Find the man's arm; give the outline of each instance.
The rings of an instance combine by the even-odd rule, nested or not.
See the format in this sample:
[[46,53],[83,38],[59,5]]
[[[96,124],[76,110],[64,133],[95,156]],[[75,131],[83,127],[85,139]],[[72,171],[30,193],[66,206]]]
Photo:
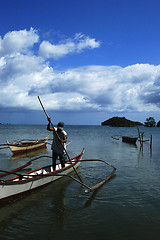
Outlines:
[[60,139],[62,143],[66,143],[67,139],[67,135],[66,134],[63,138],[63,139],[64,140]]
[[54,131],[52,127],[51,129],[50,123],[51,125],[51,120],[52,119],[48,118],[49,124],[48,122],[47,129],[49,131]]

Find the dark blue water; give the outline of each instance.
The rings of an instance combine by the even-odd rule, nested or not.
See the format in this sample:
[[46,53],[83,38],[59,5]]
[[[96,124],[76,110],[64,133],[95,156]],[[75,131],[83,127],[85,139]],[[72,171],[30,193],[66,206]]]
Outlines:
[[[124,143],[120,140],[114,140],[110,136],[119,135],[130,135],[137,136],[137,128],[114,128],[103,126],[66,126],[66,130],[68,134],[68,140],[73,142],[68,147],[68,152],[71,158],[79,153],[85,146],[85,153],[83,159],[101,159],[113,165],[117,168],[116,175],[107,183],[94,193],[87,194],[83,191],[86,189],[74,181],[65,178],[26,197],[18,200],[5,206],[0,206],[0,239],[21,239],[25,240],[32,239],[77,239],[90,240],[109,239],[128,240],[159,239],[160,233],[160,132],[160,128],[147,128],[141,127],[139,130],[144,132],[144,139],[150,139],[151,134],[153,138],[152,151],[149,142],[144,143],[142,150],[138,141],[136,145]],[[7,125],[0,125],[0,143],[5,143],[6,139],[40,139],[48,134],[45,126]],[[81,164],[79,171],[85,183],[91,186],[97,183],[106,177],[113,169],[101,163],[93,162],[86,162]],[[33,158],[42,155],[51,155],[50,145],[48,145],[46,150],[36,152],[31,155],[19,157],[13,157],[9,149],[0,150],[0,169],[5,169],[9,170],[21,165]],[[44,159],[33,162],[33,168],[48,164],[51,160]],[[51,132],[49,137],[52,138]]]

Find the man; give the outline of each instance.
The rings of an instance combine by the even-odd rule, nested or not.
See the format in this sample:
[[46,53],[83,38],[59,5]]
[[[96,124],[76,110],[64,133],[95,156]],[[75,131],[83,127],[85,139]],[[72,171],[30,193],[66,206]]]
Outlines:
[[[53,131],[53,137],[54,137],[51,149],[52,149],[52,162],[54,172],[56,169],[56,161],[58,158],[58,156],[61,163],[62,168],[65,167],[66,153],[64,149],[66,149],[66,145],[65,144],[67,140],[67,133],[63,130],[64,126],[64,124],[63,122],[59,122],[57,125],[57,128],[52,129],[50,125],[51,124],[51,120],[52,119],[48,118],[49,124],[48,122],[47,129],[49,131]],[[56,136],[58,135],[59,137]],[[53,130],[55,129],[55,131]]]

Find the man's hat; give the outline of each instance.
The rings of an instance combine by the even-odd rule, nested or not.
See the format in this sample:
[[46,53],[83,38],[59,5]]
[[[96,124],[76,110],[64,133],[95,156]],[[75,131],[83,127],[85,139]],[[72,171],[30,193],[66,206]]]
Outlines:
[[62,130],[63,130],[64,126],[64,122],[59,122],[57,125],[58,128]]

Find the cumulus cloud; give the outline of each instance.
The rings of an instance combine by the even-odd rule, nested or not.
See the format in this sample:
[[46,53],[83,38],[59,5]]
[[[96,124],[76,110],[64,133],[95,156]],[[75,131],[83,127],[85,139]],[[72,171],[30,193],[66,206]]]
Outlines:
[[51,44],[51,43],[47,41],[43,41],[40,45],[39,52],[40,55],[46,58],[50,58],[57,59],[62,57],[68,54],[73,53],[80,52],[85,49],[89,48],[92,49],[100,47],[100,42],[95,40],[95,39],[88,37],[85,36],[81,34],[76,34],[74,39],[68,39],[64,41],[62,42],[64,43],[55,44]]
[[[37,95],[40,95],[45,103],[45,107],[49,109],[65,111],[92,111],[123,112],[130,112],[135,111],[139,112],[146,111],[146,112],[153,111],[160,112],[160,65],[156,66],[148,64],[137,64],[125,67],[115,66],[87,66],[69,69],[61,71],[56,70],[51,67],[49,62],[44,61],[51,57],[58,58],[70,53],[75,52],[79,53],[86,48],[94,48],[99,46],[97,40],[85,37],[81,34],[76,34],[75,38],[62,44],[54,45],[46,41],[40,42],[37,31],[31,28],[28,32],[27,30],[8,32],[0,41],[0,108],[10,108],[20,107],[18,108],[37,110],[41,108],[37,100]],[[39,41],[40,46],[40,50],[42,57],[35,53],[32,46]]]
[[0,56],[5,56],[5,55],[23,52],[26,52],[29,48],[33,46],[33,44],[38,42],[39,37],[37,33],[37,31],[32,28],[31,27],[30,31],[24,30],[8,32],[9,33],[5,34],[4,38],[1,38],[0,36]]

